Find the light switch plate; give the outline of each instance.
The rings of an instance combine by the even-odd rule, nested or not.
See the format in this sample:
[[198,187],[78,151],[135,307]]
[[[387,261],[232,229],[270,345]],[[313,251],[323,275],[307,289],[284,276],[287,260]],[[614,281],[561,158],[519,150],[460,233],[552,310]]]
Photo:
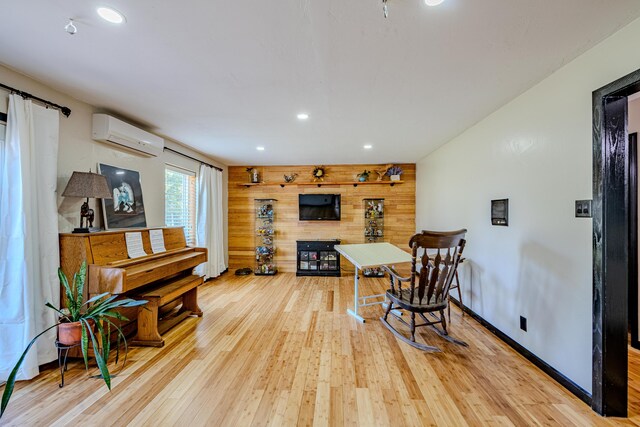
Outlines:
[[575,205],[575,217],[586,218],[592,218],[592,200],[576,200]]

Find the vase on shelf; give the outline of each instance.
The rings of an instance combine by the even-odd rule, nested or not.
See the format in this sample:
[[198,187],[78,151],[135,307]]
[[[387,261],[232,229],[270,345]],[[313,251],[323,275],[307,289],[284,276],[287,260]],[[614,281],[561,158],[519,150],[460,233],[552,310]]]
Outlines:
[[390,175],[390,180],[393,181],[400,181],[400,175]]

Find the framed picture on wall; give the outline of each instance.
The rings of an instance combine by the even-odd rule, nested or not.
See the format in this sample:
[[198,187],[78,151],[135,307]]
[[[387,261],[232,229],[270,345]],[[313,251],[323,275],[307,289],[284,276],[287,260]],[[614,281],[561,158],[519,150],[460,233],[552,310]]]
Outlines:
[[508,226],[509,199],[499,199],[497,200],[491,200],[491,219],[492,225],[501,226]]
[[98,168],[99,172],[106,177],[113,199],[102,199],[102,205],[105,225],[105,229],[132,228],[147,227],[141,184],[139,172],[114,166],[99,163]]

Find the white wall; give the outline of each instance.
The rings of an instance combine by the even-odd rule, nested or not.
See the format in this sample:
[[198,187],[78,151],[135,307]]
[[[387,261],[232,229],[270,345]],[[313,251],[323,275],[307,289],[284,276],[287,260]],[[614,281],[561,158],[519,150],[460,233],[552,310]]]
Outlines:
[[[76,198],[65,198],[61,195],[73,171],[96,171],[97,163],[102,163],[132,169],[140,172],[147,224],[151,227],[164,226],[164,167],[166,162],[197,172],[199,167],[198,162],[167,152],[156,158],[140,156],[117,148],[113,145],[98,142],[91,140],[92,113],[97,112],[105,112],[99,109],[56,91],[28,77],[0,65],[0,82],[7,85],[70,108],[73,113],[67,118],[60,114],[60,142],[58,164],[58,198],[59,228],[60,232],[69,232],[75,227],[79,227],[79,211],[83,200]],[[167,146],[214,164],[223,168],[224,231],[225,253],[228,253],[227,235],[227,168],[215,160],[196,152],[173,141],[167,140]],[[90,206],[96,211],[96,219],[93,226],[102,226],[102,210],[97,200],[90,200]],[[0,112],[7,112],[8,93],[0,88]]]
[[[592,264],[592,220],[574,218],[574,200],[592,198],[591,96],[593,91],[639,68],[640,56],[634,55],[640,35],[640,19],[626,27],[420,161],[417,166],[417,230],[468,228],[466,255],[469,261],[463,270],[463,300],[471,309],[586,390],[591,392]],[[509,198],[509,227],[490,226],[490,199]],[[528,333],[519,329],[519,315],[528,318]]]

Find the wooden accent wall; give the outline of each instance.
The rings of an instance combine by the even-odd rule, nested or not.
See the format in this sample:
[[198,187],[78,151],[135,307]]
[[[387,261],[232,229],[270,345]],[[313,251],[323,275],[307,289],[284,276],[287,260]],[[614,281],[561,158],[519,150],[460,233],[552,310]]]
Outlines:
[[[364,242],[363,198],[385,198],[385,240],[407,250],[409,238],[415,233],[415,164],[401,164],[403,184],[389,185],[339,185],[307,186],[289,185],[282,188],[278,185],[262,185],[246,187],[238,184],[251,182],[245,166],[229,167],[229,266],[231,270],[255,265],[254,256],[254,198],[273,198],[278,200],[275,213],[276,241],[276,261],[280,272],[296,272],[296,240],[341,239],[343,244]],[[341,221],[298,221],[298,193],[341,194]],[[262,181],[274,183],[284,182],[283,174],[299,173],[296,182],[311,182],[313,166],[276,166],[258,167]],[[379,169],[381,165],[331,165],[326,167],[327,177],[324,183],[354,181],[357,174],[365,169],[371,170]],[[343,269],[352,271],[351,264],[343,259],[341,263]],[[376,180],[374,172],[369,180]]]

